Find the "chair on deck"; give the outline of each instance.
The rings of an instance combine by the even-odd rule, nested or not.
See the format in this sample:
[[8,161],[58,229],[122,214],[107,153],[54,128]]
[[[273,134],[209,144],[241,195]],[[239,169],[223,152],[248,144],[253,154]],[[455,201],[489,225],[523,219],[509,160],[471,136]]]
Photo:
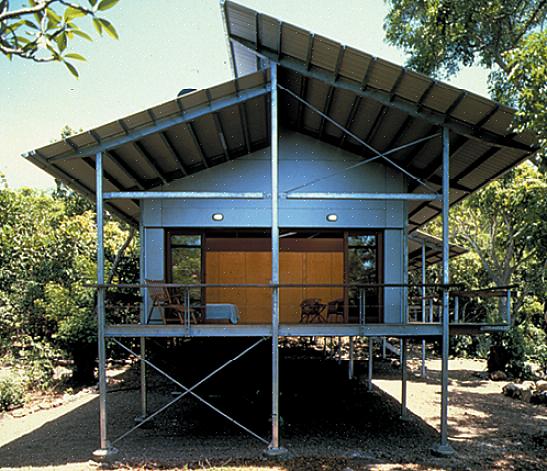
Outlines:
[[334,322],[338,322],[338,317],[341,316],[343,323],[345,319],[344,304],[344,298],[338,298],[331,301],[327,304],[326,320],[328,323],[331,316],[335,316]]
[[301,316],[300,323],[306,322],[311,323],[315,320],[318,322],[326,322],[326,319],[321,315],[326,306],[326,304],[321,303],[321,300],[317,298],[307,298],[302,301],[300,305],[301,311]]
[[[180,299],[177,295],[173,293],[170,289],[164,286],[165,280],[145,280],[152,303],[147,318],[147,324],[150,319],[152,312],[155,308],[159,309],[164,323],[174,323],[178,322],[184,325],[187,306]],[[190,317],[190,321],[197,324],[199,317],[199,312],[194,308],[188,306]]]

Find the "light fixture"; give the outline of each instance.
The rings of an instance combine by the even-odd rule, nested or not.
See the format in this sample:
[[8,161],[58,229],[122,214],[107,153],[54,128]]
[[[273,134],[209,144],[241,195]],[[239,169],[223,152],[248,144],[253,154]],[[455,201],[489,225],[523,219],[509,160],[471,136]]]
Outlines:
[[326,216],[327,221],[330,222],[335,222],[339,219],[338,218],[337,214],[331,213]]
[[212,220],[217,221],[222,221],[224,219],[224,215],[221,213],[213,213],[212,216]]

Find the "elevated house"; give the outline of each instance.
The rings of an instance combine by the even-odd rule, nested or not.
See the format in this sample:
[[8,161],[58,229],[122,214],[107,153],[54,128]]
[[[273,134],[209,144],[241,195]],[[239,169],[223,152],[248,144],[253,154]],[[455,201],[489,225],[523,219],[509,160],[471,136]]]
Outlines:
[[[254,337],[272,340],[272,435],[266,440],[235,421],[275,453],[283,452],[279,422],[279,337],[287,336],[398,337],[402,339],[403,415],[406,409],[406,339],[443,339],[441,430],[437,452],[451,453],[447,432],[448,394],[448,335],[506,330],[510,323],[510,290],[489,293],[506,299],[507,315],[493,323],[479,318],[470,323],[459,311],[457,293],[449,278],[448,209],[453,205],[533,154],[536,149],[533,136],[510,131],[514,110],[239,5],[228,1],[221,4],[235,79],[208,89],[192,91],[173,100],[25,154],[26,158],[78,192],[97,201],[100,416],[100,452],[110,453],[106,411],[105,338],[112,338],[141,360],[142,424],[154,416],[146,405],[146,368],[159,369],[145,358],[147,337]],[[104,282],[103,218],[106,211],[141,229],[141,283],[133,288],[142,290],[143,306],[139,324],[106,325],[104,295],[111,287]],[[424,267],[428,258],[442,262],[442,284],[411,286],[408,281],[409,266]],[[417,229],[439,215],[443,222],[442,240],[420,235]],[[140,338],[140,352],[131,351],[122,341],[124,337]],[[196,395],[191,388],[170,377],[186,393]],[[421,312],[411,315],[417,292]],[[433,297],[440,307],[432,316],[430,307]]]

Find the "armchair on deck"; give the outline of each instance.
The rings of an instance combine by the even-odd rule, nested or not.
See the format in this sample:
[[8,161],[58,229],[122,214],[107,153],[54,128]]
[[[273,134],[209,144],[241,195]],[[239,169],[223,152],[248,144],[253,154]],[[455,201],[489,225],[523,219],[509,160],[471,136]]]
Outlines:
[[341,315],[342,323],[345,319],[344,304],[344,298],[338,298],[328,302],[327,307],[326,320],[328,323],[331,316],[335,316],[334,322],[338,322],[338,319]]
[[164,323],[185,323],[185,314],[189,311],[190,322],[197,324],[200,318],[200,314],[198,310],[190,306],[186,306],[184,302],[180,300],[179,296],[174,293],[168,288],[164,286],[165,280],[145,280],[152,303],[146,319],[146,324],[150,319],[152,312],[155,308],[159,309]]

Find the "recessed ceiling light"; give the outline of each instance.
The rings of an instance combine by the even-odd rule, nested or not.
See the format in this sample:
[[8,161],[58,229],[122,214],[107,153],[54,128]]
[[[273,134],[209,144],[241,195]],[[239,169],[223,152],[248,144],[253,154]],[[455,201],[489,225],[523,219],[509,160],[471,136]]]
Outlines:
[[326,217],[327,221],[331,222],[335,222],[339,219],[338,218],[337,214],[331,213],[333,214],[328,214]]
[[216,213],[212,214],[212,219],[215,221],[222,221],[224,219],[224,215],[221,213]]

